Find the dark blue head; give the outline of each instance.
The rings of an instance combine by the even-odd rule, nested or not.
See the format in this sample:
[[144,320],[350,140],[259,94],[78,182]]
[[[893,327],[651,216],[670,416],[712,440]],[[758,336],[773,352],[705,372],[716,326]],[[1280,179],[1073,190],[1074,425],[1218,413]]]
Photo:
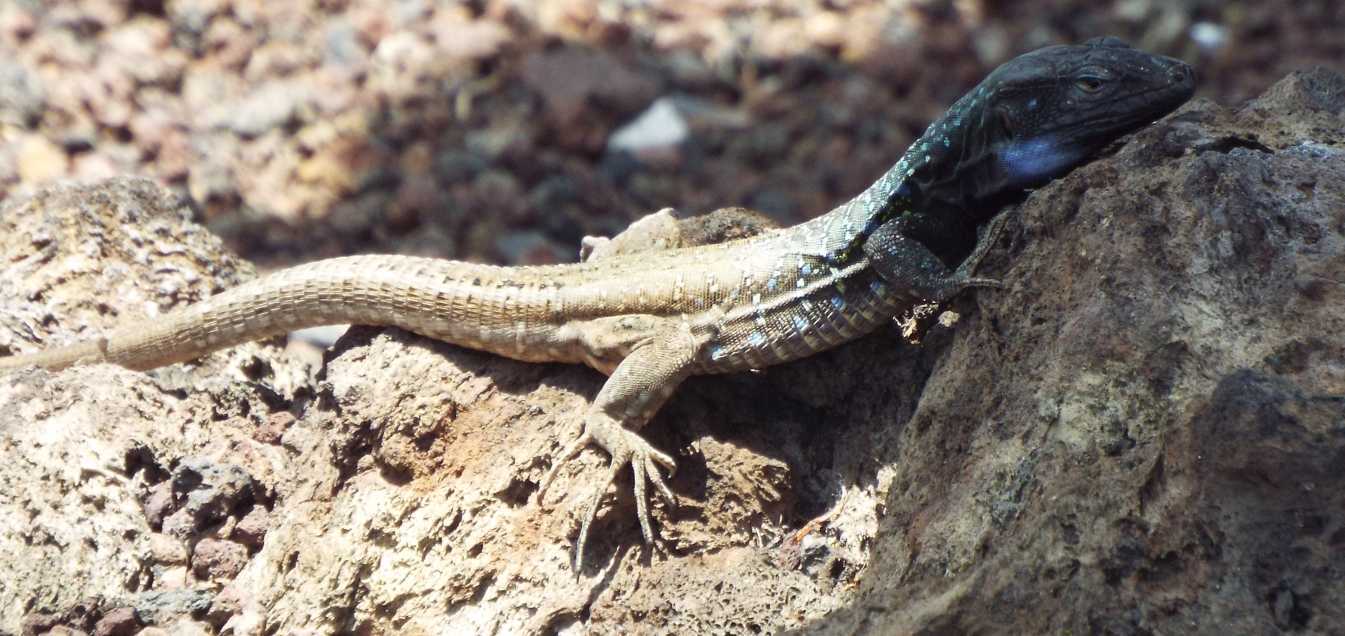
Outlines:
[[1114,38],[1096,38],[1081,45],[1048,47],[1022,55],[1002,65],[951,108],[944,118],[932,124],[906,157],[911,173],[904,184],[915,206],[953,207],[974,213],[988,202],[1032,188],[1065,174],[1119,137],[1161,117],[1187,101],[1195,91],[1194,71],[1182,61],[1137,50]]

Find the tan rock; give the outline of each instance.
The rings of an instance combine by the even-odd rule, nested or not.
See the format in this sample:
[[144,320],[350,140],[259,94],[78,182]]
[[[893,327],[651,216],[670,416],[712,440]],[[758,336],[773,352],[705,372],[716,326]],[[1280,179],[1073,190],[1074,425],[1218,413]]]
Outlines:
[[41,183],[66,176],[70,167],[69,158],[63,149],[45,137],[37,135],[31,135],[20,141],[17,159],[18,175],[23,183]]

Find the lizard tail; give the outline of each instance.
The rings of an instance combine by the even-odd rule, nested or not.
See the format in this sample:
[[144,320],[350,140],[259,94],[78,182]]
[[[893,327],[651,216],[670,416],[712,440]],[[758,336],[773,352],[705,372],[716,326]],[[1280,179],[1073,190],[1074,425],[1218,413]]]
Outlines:
[[0,357],[0,372],[28,366],[36,366],[53,370],[57,370],[82,363],[93,363],[105,361],[106,339],[100,339],[78,343],[32,354]]
[[194,359],[214,351],[308,327],[336,324],[393,326],[459,344],[477,345],[470,336],[497,322],[488,318],[509,313],[490,306],[491,311],[482,312],[478,299],[486,297],[475,278],[490,275],[491,267],[411,257],[385,256],[357,256],[320,261],[273,273],[176,311],[118,328],[101,338],[32,354],[0,358],[0,371],[27,366],[37,366],[55,370],[78,364],[108,362],[139,371]]

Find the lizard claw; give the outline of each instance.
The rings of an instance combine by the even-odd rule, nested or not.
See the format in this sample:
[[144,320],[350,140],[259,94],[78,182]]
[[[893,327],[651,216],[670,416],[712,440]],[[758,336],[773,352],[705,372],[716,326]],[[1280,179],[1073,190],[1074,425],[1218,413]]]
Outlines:
[[607,474],[597,489],[591,502],[583,514],[575,551],[575,567],[581,567],[591,525],[595,519],[603,497],[619,471],[627,465],[632,467],[637,514],[644,540],[652,544],[655,539],[648,511],[647,482],[652,482],[660,496],[669,506],[675,505],[676,499],[659,470],[660,466],[669,471],[669,477],[676,470],[676,464],[672,457],[656,449],[636,433],[621,426],[619,422],[602,413],[591,413],[585,420],[584,431],[562,452],[544,480],[538,494],[539,505],[544,505],[545,495],[561,467],[590,444],[596,444],[608,452],[611,457]]

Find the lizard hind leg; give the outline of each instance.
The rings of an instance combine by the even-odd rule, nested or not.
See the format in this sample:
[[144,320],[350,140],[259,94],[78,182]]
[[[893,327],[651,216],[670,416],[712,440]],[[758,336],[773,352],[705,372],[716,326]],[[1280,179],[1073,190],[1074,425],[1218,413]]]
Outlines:
[[545,496],[561,468],[589,445],[599,446],[609,454],[610,461],[607,472],[583,516],[575,550],[575,568],[582,567],[584,549],[601,500],[619,472],[628,465],[632,468],[637,516],[644,541],[652,544],[655,538],[649,515],[647,490],[650,483],[670,507],[676,500],[660,472],[660,468],[673,472],[677,466],[672,457],[656,449],[637,432],[658,410],[693,369],[700,352],[709,338],[695,332],[691,325],[678,319],[648,316],[658,326],[633,346],[628,355],[613,369],[609,378],[583,416],[581,434],[561,452],[539,489],[538,502],[543,505]]

